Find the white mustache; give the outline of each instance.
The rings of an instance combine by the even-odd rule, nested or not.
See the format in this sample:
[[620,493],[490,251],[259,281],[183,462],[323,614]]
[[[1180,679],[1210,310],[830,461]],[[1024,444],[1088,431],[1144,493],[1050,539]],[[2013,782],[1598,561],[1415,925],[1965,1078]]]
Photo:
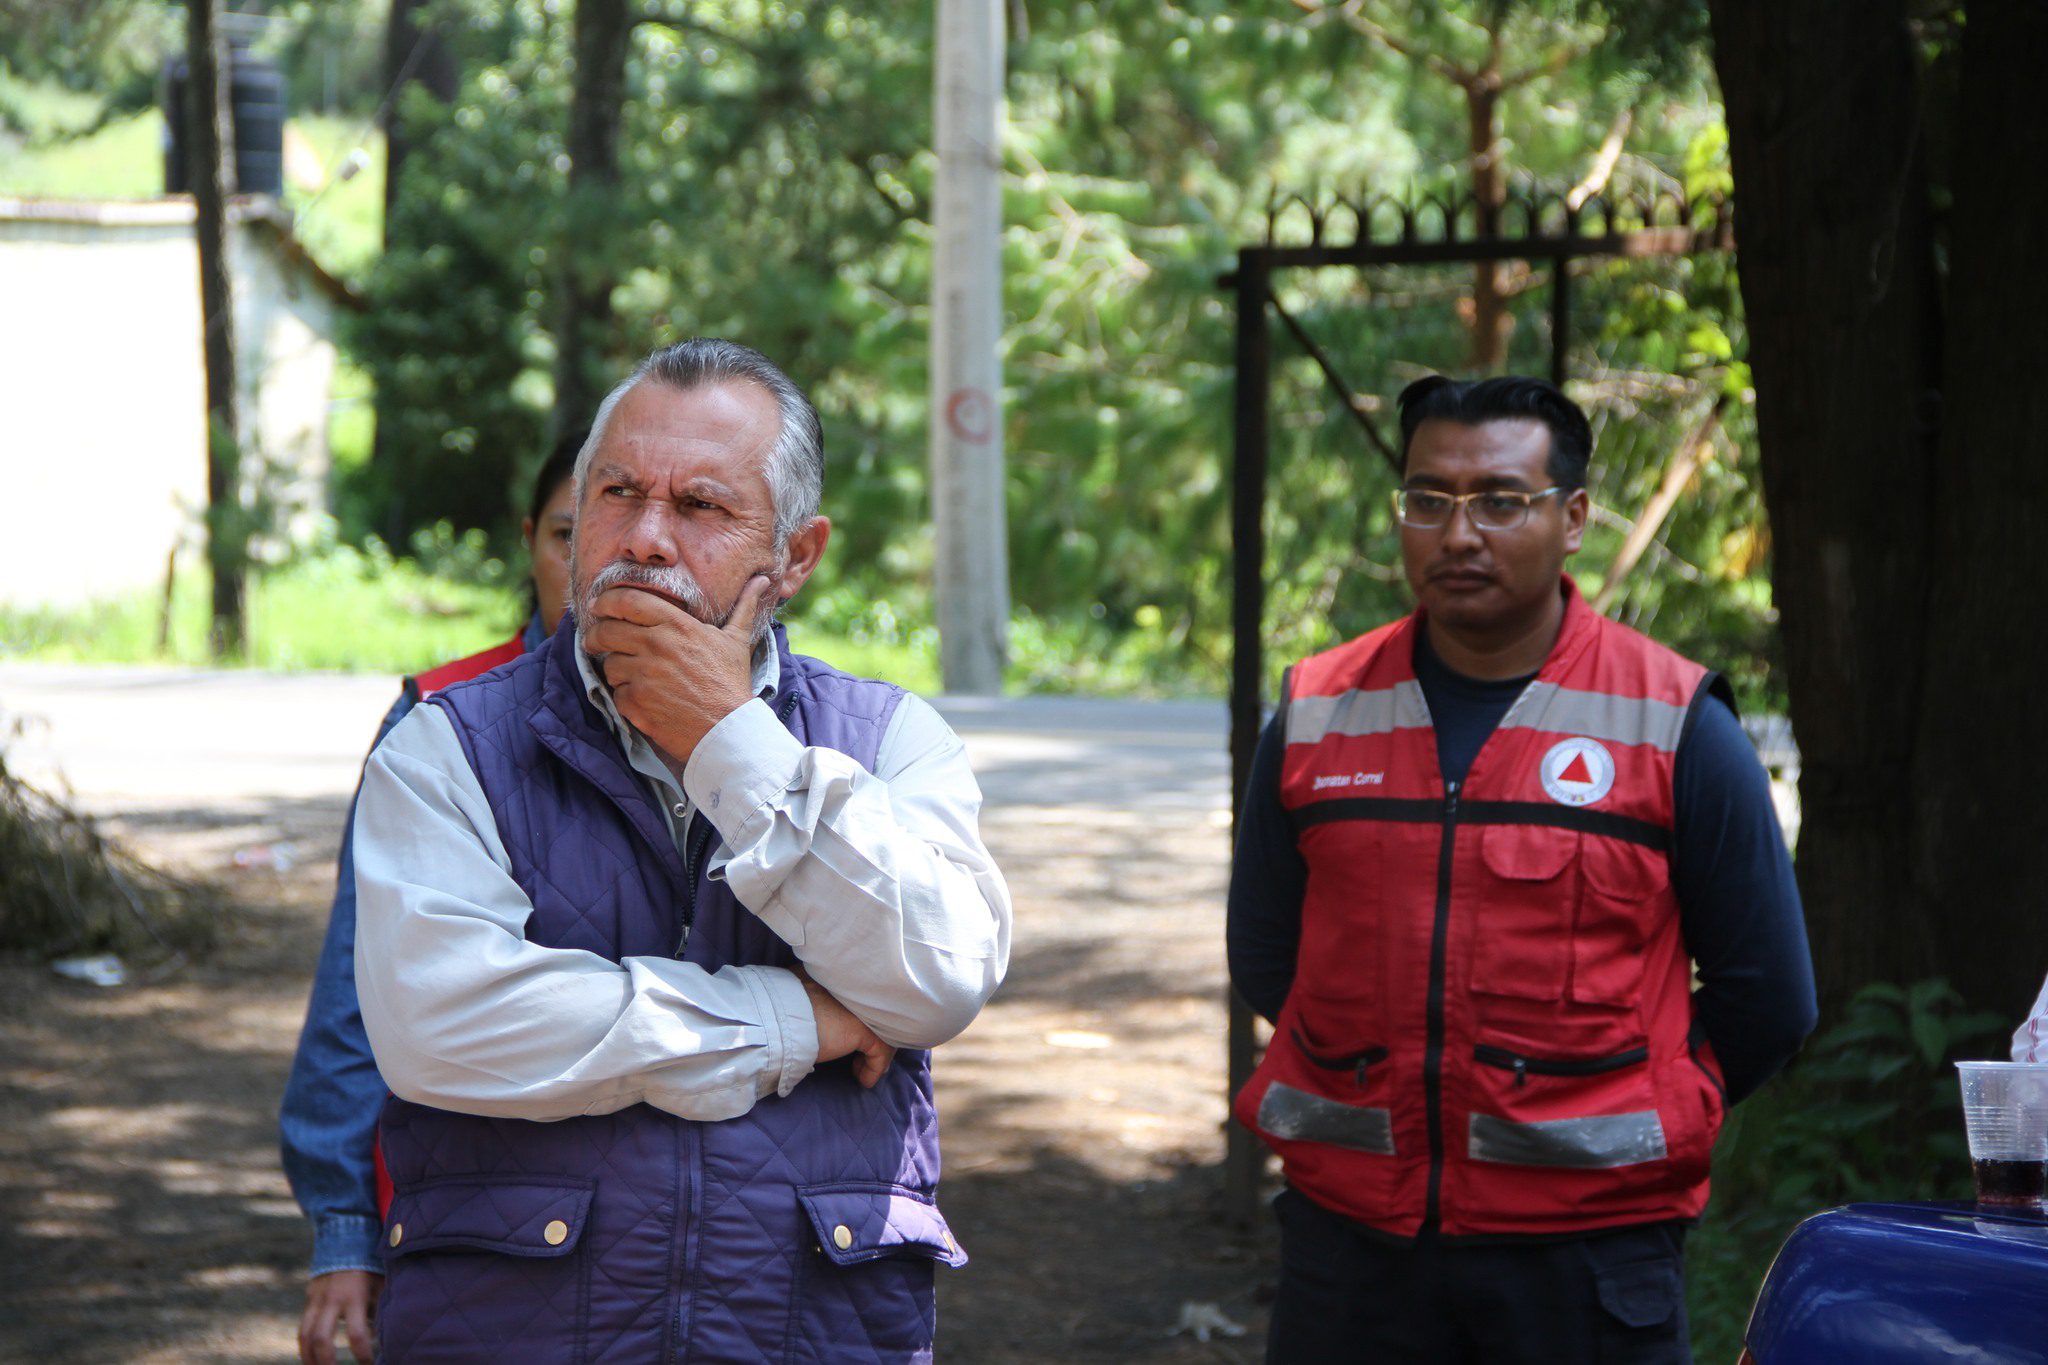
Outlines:
[[690,614],[712,625],[724,625],[723,621],[711,621],[711,603],[693,575],[679,566],[652,566],[625,560],[615,560],[598,572],[586,593],[586,609],[607,589],[617,586],[628,585],[652,589],[680,602]]

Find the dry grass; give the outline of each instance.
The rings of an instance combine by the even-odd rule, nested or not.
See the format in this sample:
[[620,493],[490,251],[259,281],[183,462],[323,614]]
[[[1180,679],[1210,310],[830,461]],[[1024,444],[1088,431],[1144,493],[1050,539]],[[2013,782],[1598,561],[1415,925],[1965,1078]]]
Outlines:
[[145,971],[162,969],[206,952],[218,939],[223,901],[214,887],[158,870],[102,835],[91,817],[8,770],[0,749],[0,951],[52,958],[81,954],[113,953]]

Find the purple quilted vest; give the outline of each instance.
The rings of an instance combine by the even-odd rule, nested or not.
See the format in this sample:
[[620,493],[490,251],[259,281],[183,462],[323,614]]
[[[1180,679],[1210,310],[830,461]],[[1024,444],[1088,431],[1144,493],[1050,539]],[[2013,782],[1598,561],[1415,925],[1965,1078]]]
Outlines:
[[[860,1089],[844,1061],[819,1067],[786,1098],[767,1097],[740,1119],[693,1123],[640,1104],[612,1114],[547,1123],[460,1115],[390,1099],[381,1120],[381,1143],[396,1192],[386,1220],[386,1287],[378,1318],[382,1359],[392,1362],[918,1361],[931,1358],[935,1264],[965,1261],[935,1204],[939,1151],[927,1052],[902,1052],[874,1091]],[[607,956],[673,956],[688,927],[686,959],[713,971],[727,964],[795,965],[794,954],[706,872],[716,831],[699,818],[681,855],[641,779],[586,699],[574,660],[574,623],[566,619],[550,642],[484,678],[437,693],[485,791],[519,883],[533,901],[528,940]],[[769,704],[799,741],[843,751],[870,769],[901,691],[790,653],[779,626],[780,683]]]

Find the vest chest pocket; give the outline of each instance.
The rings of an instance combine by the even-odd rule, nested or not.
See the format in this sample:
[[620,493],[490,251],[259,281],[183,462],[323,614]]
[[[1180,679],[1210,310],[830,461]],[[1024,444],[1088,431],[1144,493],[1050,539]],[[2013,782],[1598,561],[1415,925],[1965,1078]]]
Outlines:
[[1484,885],[1453,889],[1454,903],[1463,898],[1471,907],[1471,988],[1488,994],[1548,1002],[1564,1000],[1572,959],[1572,934],[1577,887],[1572,869],[1579,855],[1581,836],[1573,831],[1541,826],[1499,824],[1478,829]]
[[1669,888],[1669,863],[1662,853],[1617,839],[1587,838],[1581,857],[1583,889],[1572,934],[1571,998],[1579,1003],[1635,1008],[1641,999],[1648,931]]

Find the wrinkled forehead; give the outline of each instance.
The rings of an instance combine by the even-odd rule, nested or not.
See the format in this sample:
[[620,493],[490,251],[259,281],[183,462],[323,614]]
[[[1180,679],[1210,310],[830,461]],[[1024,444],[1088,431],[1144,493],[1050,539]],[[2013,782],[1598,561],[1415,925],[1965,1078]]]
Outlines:
[[767,496],[767,460],[780,432],[781,414],[772,396],[759,386],[743,381],[723,381],[681,390],[644,380],[622,396],[605,427],[598,447],[592,453],[590,470],[593,480],[601,473],[654,485],[673,486],[695,479],[715,479],[739,490]]

